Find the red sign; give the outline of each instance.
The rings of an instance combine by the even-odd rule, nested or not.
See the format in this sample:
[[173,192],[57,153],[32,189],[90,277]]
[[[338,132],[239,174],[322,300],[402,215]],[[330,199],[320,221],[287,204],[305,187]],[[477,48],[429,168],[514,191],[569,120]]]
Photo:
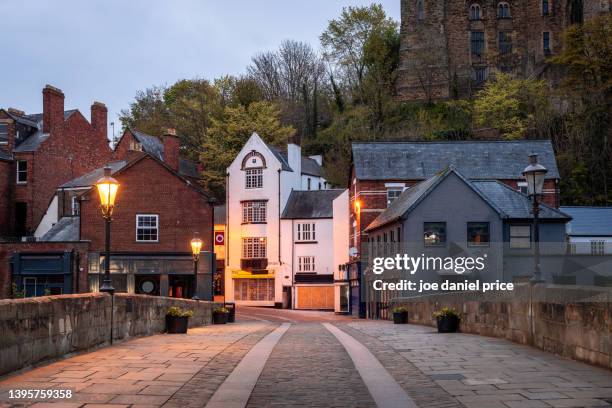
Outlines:
[[215,245],[224,245],[224,231],[217,231],[214,233],[215,239]]

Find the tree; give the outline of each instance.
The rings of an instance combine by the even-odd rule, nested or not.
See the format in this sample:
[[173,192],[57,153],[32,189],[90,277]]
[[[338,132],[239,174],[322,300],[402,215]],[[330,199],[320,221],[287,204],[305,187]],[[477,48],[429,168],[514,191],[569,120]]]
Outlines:
[[135,98],[135,101],[131,103],[129,109],[123,109],[120,114],[119,118],[122,124],[123,129],[131,127],[153,135],[160,135],[163,127],[173,126],[170,113],[164,101],[164,95],[166,88],[162,86],[158,87],[153,87],[149,88],[144,91],[138,91]]
[[544,81],[515,78],[508,74],[497,72],[493,80],[488,81],[482,90],[477,93],[474,103],[474,118],[477,126],[494,128],[499,130],[503,137],[510,139],[516,139],[524,137],[527,131],[546,124],[550,109],[548,89]]
[[226,169],[234,159],[253,132],[257,133],[269,144],[280,147],[286,145],[287,141],[294,135],[295,129],[290,126],[284,126],[280,121],[280,110],[276,104],[265,101],[252,102],[248,107],[241,105],[225,107],[223,114],[220,118],[215,118],[203,141],[201,151],[201,160],[205,165],[203,176],[206,188],[222,200],[225,185],[225,179]]

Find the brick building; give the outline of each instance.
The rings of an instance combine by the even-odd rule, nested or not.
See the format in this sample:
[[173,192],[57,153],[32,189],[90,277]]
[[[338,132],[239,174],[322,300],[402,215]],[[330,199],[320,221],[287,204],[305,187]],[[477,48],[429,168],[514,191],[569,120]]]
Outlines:
[[43,90],[43,112],[38,114],[29,114],[13,109],[0,109],[0,198],[0,237],[8,238],[35,235],[36,229],[44,215],[55,193],[57,186],[96,168],[109,160],[111,153],[107,137],[107,108],[101,102],[94,102],[91,107],[91,119],[90,123],[78,110],[64,110],[64,95],[62,91],[48,84]]
[[401,34],[400,65],[397,83],[397,92],[401,100],[430,100],[443,99],[455,96],[468,96],[480,87],[494,69],[515,73],[523,77],[537,76],[555,79],[558,73],[552,71],[546,64],[546,57],[558,53],[562,46],[561,37],[563,30],[572,24],[579,23],[600,13],[609,12],[612,8],[610,0],[483,0],[463,1],[401,0]]

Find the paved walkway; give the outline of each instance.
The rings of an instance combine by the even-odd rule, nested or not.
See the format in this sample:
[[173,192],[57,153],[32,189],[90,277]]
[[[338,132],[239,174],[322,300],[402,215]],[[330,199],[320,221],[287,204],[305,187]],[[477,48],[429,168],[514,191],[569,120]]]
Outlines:
[[[65,407],[201,407],[218,402],[223,390],[242,389],[241,378],[246,369],[251,383],[248,394],[242,390],[242,406],[254,407],[299,406],[322,407],[368,407],[381,406],[408,406],[407,401],[419,407],[438,408],[593,407],[612,406],[612,372],[555,356],[538,350],[499,339],[462,334],[438,334],[432,328],[409,325],[394,325],[388,322],[356,320],[321,312],[280,311],[272,309],[240,308],[236,324],[193,329],[186,335],[159,335],[136,339],[57,362],[0,380],[0,406]],[[9,389],[71,389],[73,398],[63,401],[9,400]],[[385,386],[394,393],[394,400],[380,401],[380,390]],[[364,367],[371,367],[387,380],[376,383]],[[255,351],[267,348],[269,354]],[[270,341],[273,332],[278,334]]]

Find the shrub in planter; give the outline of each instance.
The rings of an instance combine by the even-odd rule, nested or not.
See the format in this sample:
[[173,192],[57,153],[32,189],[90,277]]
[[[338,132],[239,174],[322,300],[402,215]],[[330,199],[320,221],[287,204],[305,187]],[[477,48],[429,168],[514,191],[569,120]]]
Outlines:
[[399,306],[401,307],[396,307],[392,309],[393,316],[393,320],[394,324],[404,324],[408,323],[408,309],[405,307]]
[[229,311],[226,307],[220,307],[213,310],[213,324],[226,324],[228,319]]
[[167,312],[166,317],[166,329],[168,333],[187,333],[188,327],[188,319],[193,316],[193,311],[179,308],[180,307],[170,307]]
[[455,333],[458,329],[460,319],[457,311],[453,308],[444,307],[440,310],[434,313],[432,317],[436,318],[438,331],[440,333]]

